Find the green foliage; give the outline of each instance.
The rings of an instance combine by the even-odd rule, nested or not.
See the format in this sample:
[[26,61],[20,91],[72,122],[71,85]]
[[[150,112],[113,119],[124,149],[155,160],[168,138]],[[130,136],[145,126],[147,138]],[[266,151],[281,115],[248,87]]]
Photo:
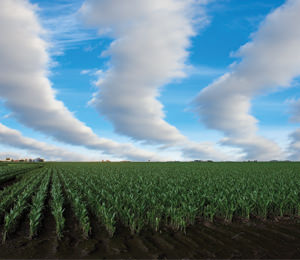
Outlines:
[[8,164],[5,166],[0,167],[0,184],[16,177],[34,169],[36,169],[40,167],[39,165],[35,164]]
[[36,170],[26,174],[22,180],[7,188],[3,190],[0,194],[0,218],[2,218],[5,213],[11,206],[16,200],[17,196],[21,193],[22,193],[24,189],[30,185],[40,174],[40,169]]
[[[64,203],[69,202],[81,228],[84,238],[88,238],[91,232],[90,216],[95,217],[106,229],[110,237],[114,235],[118,225],[125,226],[134,234],[150,228],[158,232],[164,227],[185,231],[187,227],[194,224],[198,221],[215,221],[216,218],[231,222],[237,217],[249,219],[256,217],[265,219],[278,216],[300,216],[300,163],[293,162],[287,163],[280,163],[46,163],[44,168],[35,170],[25,174],[19,182],[0,192],[0,218],[5,215],[3,240],[14,231],[22,214],[30,207],[30,237],[36,235],[40,225],[49,183],[51,183],[50,192],[50,202],[51,210],[56,222],[56,231],[58,239],[62,239],[65,222],[64,213]],[[52,172],[52,181],[48,181]]]
[[42,215],[44,206],[44,204],[47,194],[49,183],[51,176],[51,170],[49,169],[46,175],[40,185],[39,190],[33,198],[32,201],[31,209],[29,214],[30,228],[30,232],[29,237],[32,238],[37,235],[38,229],[41,222]]
[[[65,183],[68,195],[73,193],[74,199],[69,196],[75,206],[77,197],[98,219],[106,228],[111,237],[115,232],[117,222],[121,223],[130,229],[132,233],[138,233],[147,226],[157,231],[163,226],[168,226],[176,230],[185,230],[188,225],[194,224],[197,218],[212,221],[217,217],[231,222],[234,217],[240,217],[250,219],[253,215],[263,218],[286,215],[299,215],[300,207],[300,177],[299,173],[300,167],[299,163],[168,163],[123,163],[95,164],[66,163],[55,165]],[[87,215],[86,211],[82,211]]]
[[86,206],[82,203],[83,199],[79,192],[77,191],[72,182],[72,180],[62,173],[60,176],[62,180],[67,197],[71,204],[75,215],[78,221],[83,232],[83,237],[87,239],[89,235],[91,229],[90,224],[88,213]]
[[58,239],[61,239],[63,235],[63,232],[65,221],[63,214],[64,210],[63,206],[64,202],[64,198],[62,193],[62,189],[60,181],[58,177],[56,169],[53,169],[52,185],[51,192],[51,210],[56,222],[56,232]]
[[14,198],[16,202],[9,212],[6,213],[4,220],[4,225],[3,240],[1,241],[5,242],[7,237],[9,234],[14,232],[24,211],[29,207],[28,203],[41,181],[45,173],[45,172],[42,173],[36,176],[37,177],[31,181],[33,182],[27,183],[27,184],[23,191],[15,198],[14,196]]

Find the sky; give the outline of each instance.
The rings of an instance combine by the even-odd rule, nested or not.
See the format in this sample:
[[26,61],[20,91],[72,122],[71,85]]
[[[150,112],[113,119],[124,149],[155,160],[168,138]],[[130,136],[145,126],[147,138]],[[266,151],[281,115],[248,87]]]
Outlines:
[[300,160],[300,28],[300,0],[245,1],[233,0],[61,0],[1,0],[0,19],[0,159],[7,157],[21,158],[28,157],[41,157],[47,160],[69,161],[130,160],[134,161],[205,160],[263,160]]

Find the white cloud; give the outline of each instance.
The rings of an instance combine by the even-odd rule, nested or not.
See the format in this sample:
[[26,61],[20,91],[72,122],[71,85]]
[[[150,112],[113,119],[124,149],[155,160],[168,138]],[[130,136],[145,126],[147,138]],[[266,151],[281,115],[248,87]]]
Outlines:
[[[69,151],[65,149],[48,144],[43,142],[37,141],[31,138],[25,137],[18,131],[7,127],[0,123],[0,140],[1,144],[9,145],[13,147],[23,149],[31,153],[41,156],[50,160],[65,160],[82,161],[99,160],[99,157],[93,156],[89,156]],[[22,157],[15,154],[14,154],[14,158],[17,157]],[[1,155],[4,156],[5,153]]]
[[86,74],[90,74],[91,72],[91,70],[82,70],[80,73],[80,74],[85,75]]
[[162,105],[155,99],[159,94],[159,87],[174,78],[184,76],[183,70],[185,66],[184,61],[189,53],[185,50],[189,45],[189,37],[195,34],[190,22],[185,15],[188,5],[180,1],[169,0],[165,1],[139,1],[135,0],[125,1],[105,1],[86,1],[80,10],[87,23],[98,26],[102,29],[106,27],[111,28],[111,33],[116,39],[104,54],[111,55],[112,68],[108,70],[104,79],[98,84],[100,91],[93,99],[94,105],[114,123],[117,132],[131,136],[138,140],[145,139],[158,142],[176,142],[183,139],[177,129],[163,120],[164,114],[162,110]]
[[[289,159],[294,160],[300,160],[300,127],[290,134],[289,158]],[[296,123],[300,123],[300,99],[293,99],[288,101],[289,105],[290,103],[291,111],[291,119],[290,117],[291,122]]]
[[153,153],[148,152],[136,148],[130,144],[120,144],[108,139],[100,138],[88,127],[83,123],[75,118],[73,114],[65,107],[63,103],[55,98],[55,93],[47,76],[49,72],[48,68],[50,61],[47,51],[47,44],[42,38],[46,33],[41,27],[35,13],[37,7],[32,5],[26,0],[2,0],[0,11],[0,29],[1,33],[0,42],[0,95],[4,100],[5,106],[11,110],[16,118],[23,124],[47,135],[55,137],[57,140],[71,144],[84,146],[91,149],[100,150],[106,153],[134,160],[150,160],[160,159],[161,157]]
[[300,99],[291,99],[286,102],[289,103],[291,110],[290,108],[291,116],[290,121],[294,123],[300,123]]
[[294,160],[300,161],[300,128],[299,128],[293,132],[290,136],[290,143],[289,150],[290,154],[289,155],[289,159]]
[[300,31],[297,25],[300,24],[300,1],[296,0],[289,0],[283,5],[275,10],[267,16],[260,26],[257,32],[251,35],[252,40],[240,48],[236,55],[243,60],[231,67],[231,72],[227,73],[201,91],[194,102],[196,109],[204,123],[209,127],[224,132],[227,137],[223,141],[224,144],[236,146],[242,148],[246,154],[246,158],[263,160],[274,159],[283,159],[285,156],[282,151],[276,143],[266,138],[257,135],[257,126],[258,120],[250,115],[251,105],[251,99],[255,96],[272,90],[276,90],[279,86],[290,86],[294,77],[300,74]]
[[[190,67],[185,64],[189,53],[187,49],[190,45],[190,37],[196,35],[193,26],[198,17],[198,23],[203,26],[207,24],[207,18],[202,5],[203,1],[185,0],[142,0],[117,0],[113,1],[107,0],[86,0],[81,8],[80,12],[86,24],[99,28],[99,33],[108,35],[114,39],[108,50],[103,52],[101,56],[111,56],[110,67],[105,73],[101,74],[97,84],[99,91],[95,93],[91,102],[97,109],[101,115],[105,115],[113,124],[117,133],[126,135],[136,140],[141,140],[151,144],[164,144],[168,147],[177,146],[182,148],[183,155],[210,158],[222,158],[218,152],[214,151],[213,145],[193,143],[180,133],[178,129],[164,120],[165,116],[162,105],[158,100],[162,86],[177,78],[185,77]],[[199,16],[195,18],[195,13]]]

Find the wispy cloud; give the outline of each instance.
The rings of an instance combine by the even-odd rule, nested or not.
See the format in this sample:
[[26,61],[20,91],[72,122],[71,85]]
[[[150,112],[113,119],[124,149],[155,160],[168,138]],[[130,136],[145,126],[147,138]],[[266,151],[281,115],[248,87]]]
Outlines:
[[9,113],[7,114],[6,114],[1,118],[5,119],[9,118],[13,116],[13,113]]
[[261,24],[257,32],[251,35],[252,40],[240,48],[236,55],[243,60],[232,67],[230,72],[225,74],[200,92],[194,103],[196,110],[205,124],[209,127],[224,132],[226,136],[223,140],[223,144],[236,146],[242,148],[245,154],[245,158],[265,160],[272,159],[279,159],[286,158],[279,146],[274,142],[266,138],[257,135],[257,122],[259,121],[250,114],[251,104],[251,99],[256,95],[267,92],[271,90],[275,90],[280,86],[290,86],[293,78],[300,74],[300,32],[295,25],[300,23],[300,1],[296,0],[288,0],[286,3],[269,14]]
[[40,7],[37,11],[41,19],[40,20],[44,29],[47,30],[47,35],[45,36],[48,42],[51,42],[50,50],[52,55],[58,55],[63,54],[64,51],[68,49],[76,48],[80,45],[86,44],[86,42],[99,38],[95,31],[90,29],[84,28],[81,22],[79,21],[77,12],[83,1],[84,0],[77,0],[73,1],[62,1],[40,2]]
[[90,74],[91,72],[91,70],[83,70],[79,73],[82,75]]
[[226,69],[222,68],[216,68],[203,65],[198,65],[196,66],[188,66],[186,72],[188,75],[193,76],[207,76],[211,77],[214,76],[218,76],[225,73],[226,71]]
[[88,75],[98,77],[96,76],[100,77],[98,76],[103,76],[104,73],[103,70],[95,68],[91,68],[93,69],[85,69],[80,71],[80,74],[83,75]]

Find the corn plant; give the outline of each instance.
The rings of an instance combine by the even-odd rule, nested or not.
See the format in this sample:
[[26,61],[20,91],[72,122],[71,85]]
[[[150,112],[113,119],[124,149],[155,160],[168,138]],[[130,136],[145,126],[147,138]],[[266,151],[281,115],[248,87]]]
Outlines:
[[21,193],[22,193],[24,189],[33,182],[40,174],[41,170],[35,170],[35,171],[29,174],[24,178],[20,181],[15,184],[4,190],[3,191],[0,195],[1,200],[0,201],[0,217],[2,217],[5,213],[11,207],[15,201],[17,196]]
[[40,183],[43,177],[45,172],[43,172],[35,178],[32,182],[28,184],[24,190],[23,189],[22,193],[17,196],[16,201],[17,201],[13,208],[11,208],[9,212],[5,215],[4,222],[3,242],[5,242],[7,238],[8,235],[14,232],[21,217],[23,213],[29,206],[28,202],[31,197]]
[[58,177],[56,169],[54,169],[52,180],[51,199],[51,210],[56,222],[56,232],[58,239],[61,239],[63,235],[64,223],[65,225],[65,219],[63,215],[64,210],[63,206],[64,202],[64,198],[62,193],[62,189],[59,178]]
[[81,228],[83,232],[83,237],[88,239],[91,228],[88,214],[86,207],[82,202],[83,200],[79,193],[73,187],[71,183],[66,177],[64,174],[60,174],[61,178],[62,179],[65,191],[73,209],[76,217],[77,218]]
[[47,194],[50,179],[51,175],[51,171],[49,169],[48,172],[41,183],[39,190],[34,197],[32,201],[31,209],[29,214],[30,228],[30,232],[29,237],[32,238],[37,235],[38,229],[41,222],[42,214],[44,208],[44,204]]
[[[139,233],[145,228],[150,228],[156,231],[161,231],[164,225],[176,230],[186,231],[188,226],[204,220],[212,222],[220,218],[228,222],[234,221],[235,217],[245,218],[249,220],[255,216],[266,219],[276,216],[300,216],[300,163],[293,162],[287,163],[248,163],[109,163],[105,164],[93,163],[54,163],[46,167],[52,167],[53,177],[51,191],[51,210],[56,222],[56,231],[58,238],[62,237],[64,225],[63,208],[65,199],[69,201],[86,239],[91,232],[89,213],[96,217],[98,221],[104,225],[110,237],[115,234],[117,225],[123,225],[133,234]],[[37,177],[26,177],[33,173],[29,172],[16,184],[0,193],[0,216],[15,208],[13,204],[16,197],[27,189],[26,187]],[[17,207],[22,209],[22,204]],[[12,222],[17,218],[12,217]]]

